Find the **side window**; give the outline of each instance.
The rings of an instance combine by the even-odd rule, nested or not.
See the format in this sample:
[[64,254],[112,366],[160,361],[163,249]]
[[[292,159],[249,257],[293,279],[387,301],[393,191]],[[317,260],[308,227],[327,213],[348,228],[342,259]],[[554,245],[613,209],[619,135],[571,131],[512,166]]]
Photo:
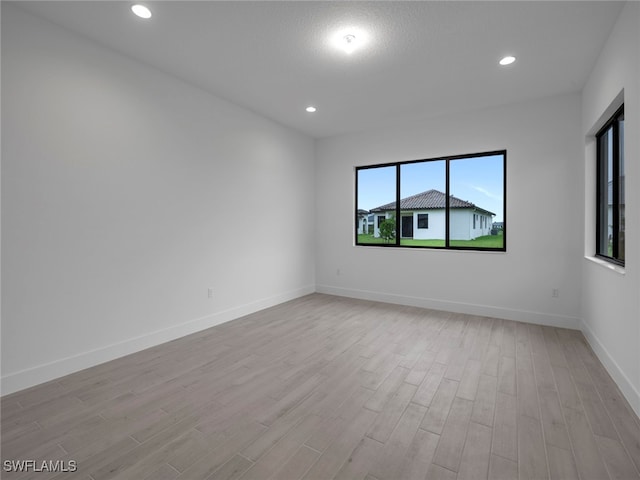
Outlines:
[[597,182],[596,255],[619,265],[624,265],[625,255],[625,176],[624,153],[624,105],[612,117],[597,134]]

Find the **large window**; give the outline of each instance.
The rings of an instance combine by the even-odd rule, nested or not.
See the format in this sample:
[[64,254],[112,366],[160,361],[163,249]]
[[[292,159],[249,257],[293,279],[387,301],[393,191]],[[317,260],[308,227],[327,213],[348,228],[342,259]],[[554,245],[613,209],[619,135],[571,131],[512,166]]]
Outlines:
[[621,107],[597,134],[597,212],[596,255],[619,265],[624,265],[625,253],[625,177],[624,154],[624,107]]
[[355,231],[356,245],[370,245],[388,247],[416,247],[506,251],[506,150],[469,155],[356,167],[356,216],[367,212],[377,218],[373,229],[364,233],[362,229]]

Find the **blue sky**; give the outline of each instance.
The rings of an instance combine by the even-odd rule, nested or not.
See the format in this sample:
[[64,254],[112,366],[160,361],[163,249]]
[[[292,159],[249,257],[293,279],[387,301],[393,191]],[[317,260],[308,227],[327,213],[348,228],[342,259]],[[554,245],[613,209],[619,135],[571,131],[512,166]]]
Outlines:
[[[452,160],[450,164],[451,194],[496,214],[493,220],[498,222],[503,221],[503,155],[495,155]],[[368,210],[395,201],[395,166],[358,170],[358,208]],[[433,188],[445,192],[445,160],[432,161],[401,165],[401,199]]]

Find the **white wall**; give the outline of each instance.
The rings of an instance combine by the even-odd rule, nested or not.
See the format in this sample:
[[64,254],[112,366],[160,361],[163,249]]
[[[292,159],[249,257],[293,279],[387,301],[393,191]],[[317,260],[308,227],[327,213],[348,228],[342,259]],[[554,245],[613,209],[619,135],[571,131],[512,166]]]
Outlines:
[[[636,411],[640,416],[640,214],[640,124],[640,2],[628,2],[611,34],[583,91],[582,98],[582,125],[584,152],[584,234],[585,244],[581,278],[582,296],[581,308],[582,328],[589,341]],[[594,133],[611,115],[622,99],[623,92],[625,108],[626,224],[626,258],[624,272],[612,269],[592,259],[595,249],[595,146]]]
[[[416,212],[414,216],[414,239],[445,239],[445,217],[444,210],[433,210],[426,212]],[[423,229],[418,228],[418,221],[417,217],[419,213],[428,213],[428,224],[429,228]],[[456,211],[452,211],[453,214]]]
[[[314,226],[308,215],[314,211],[313,140],[83,39],[2,2],[2,391],[7,393],[314,291]],[[213,287],[214,299],[207,300],[207,287]]]
[[[471,209],[455,209],[451,211],[451,240],[471,240],[481,236],[489,235],[491,230],[490,226],[491,218],[483,214]],[[476,228],[474,228],[474,222],[473,224],[474,215],[477,215],[476,224]],[[482,227],[483,217],[485,220],[484,227]]]
[[[316,178],[318,224],[316,274],[318,291],[337,294],[557,325],[577,328],[579,312],[579,279],[582,238],[580,211],[582,206],[581,185],[574,178],[582,166],[580,123],[580,95],[572,94],[514,105],[456,115],[399,126],[395,128],[324,139],[317,142]],[[354,166],[507,149],[507,253],[472,252],[365,247],[355,247],[353,238]],[[559,288],[560,298],[552,298],[552,288]]]

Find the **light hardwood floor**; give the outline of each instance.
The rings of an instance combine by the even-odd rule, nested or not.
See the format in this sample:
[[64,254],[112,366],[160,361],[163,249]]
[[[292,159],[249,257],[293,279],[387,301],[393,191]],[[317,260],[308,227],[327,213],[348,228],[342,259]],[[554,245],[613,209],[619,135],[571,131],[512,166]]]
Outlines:
[[76,473],[3,473],[2,478],[121,479],[379,479],[623,479],[640,478],[640,422],[579,332],[509,321],[313,294],[223,325],[2,398],[2,461],[20,459],[77,461]]

